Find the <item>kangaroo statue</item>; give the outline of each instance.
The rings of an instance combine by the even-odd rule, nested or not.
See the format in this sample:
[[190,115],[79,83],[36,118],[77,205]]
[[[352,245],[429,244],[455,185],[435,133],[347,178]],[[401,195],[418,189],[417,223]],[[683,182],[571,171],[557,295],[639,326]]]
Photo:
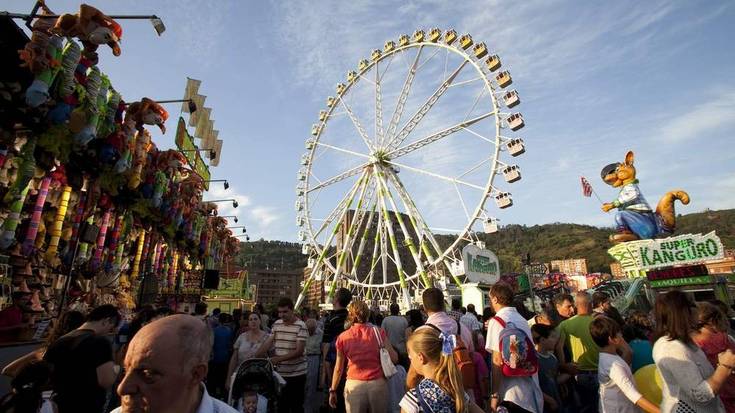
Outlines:
[[615,208],[619,210],[615,213],[616,233],[609,236],[610,241],[615,244],[623,242],[644,239],[651,239],[659,235],[665,235],[674,233],[676,220],[674,206],[674,202],[678,200],[685,205],[690,201],[689,195],[683,190],[668,191],[660,200],[654,212],[639,189],[634,164],[634,153],[630,151],[626,154],[624,163],[616,163],[608,165],[601,171],[602,180],[606,183],[621,190],[618,196],[613,202],[602,204],[602,211],[607,212]]

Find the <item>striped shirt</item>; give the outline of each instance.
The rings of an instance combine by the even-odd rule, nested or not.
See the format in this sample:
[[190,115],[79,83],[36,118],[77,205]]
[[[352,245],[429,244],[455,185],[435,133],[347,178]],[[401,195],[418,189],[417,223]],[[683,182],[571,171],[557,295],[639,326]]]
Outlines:
[[[279,319],[272,325],[272,333],[274,337],[275,356],[282,356],[293,352],[297,347],[297,342],[301,341],[305,342],[308,337],[308,331],[304,322],[300,320],[296,320],[292,323],[287,325],[283,321]],[[276,370],[282,377],[291,377],[305,375],[307,370],[307,362],[305,356],[301,355],[299,357],[281,362],[276,365]]]

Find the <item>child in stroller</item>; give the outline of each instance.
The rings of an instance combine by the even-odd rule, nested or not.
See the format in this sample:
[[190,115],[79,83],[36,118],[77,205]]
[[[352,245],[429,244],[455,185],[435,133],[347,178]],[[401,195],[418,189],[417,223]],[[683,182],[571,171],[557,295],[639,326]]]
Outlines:
[[253,398],[257,396],[257,407],[254,411],[258,413],[277,412],[277,398],[279,394],[283,379],[275,372],[269,359],[260,359],[254,358],[246,360],[241,364],[236,373],[232,376],[228,403],[240,412],[249,413],[253,410],[246,410],[246,406],[252,409],[253,402]]

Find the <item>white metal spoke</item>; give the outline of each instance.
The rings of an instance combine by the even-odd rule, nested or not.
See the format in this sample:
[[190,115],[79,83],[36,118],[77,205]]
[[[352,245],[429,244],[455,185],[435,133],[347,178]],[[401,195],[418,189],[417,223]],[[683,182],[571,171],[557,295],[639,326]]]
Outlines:
[[353,168],[333,177],[328,179],[317,185],[311,188],[306,191],[307,194],[327,186],[334,184],[357,174],[364,170],[368,163],[366,163]]
[[316,145],[331,149],[340,152],[345,153],[359,157],[370,159],[370,156],[357,152],[339,147],[329,144],[324,143],[319,141],[315,142]]
[[[457,87],[462,86],[466,84],[471,84],[469,83],[475,82],[479,80],[483,80],[485,78],[481,76],[468,80],[463,81],[456,83],[454,83],[448,87]],[[483,91],[487,89],[483,88],[482,88]]]
[[[323,230],[333,221],[336,216],[342,212],[342,208],[346,205],[351,198],[353,193],[357,188],[359,183],[360,183],[362,178],[356,181],[351,188],[343,198],[324,220],[324,222],[317,232],[312,236],[316,239]],[[365,172],[363,171],[363,177]]]
[[431,284],[429,280],[417,249],[413,241],[413,237],[407,228],[399,210],[393,198],[390,190],[387,185],[381,167],[381,170],[376,174],[378,179],[377,183],[383,190],[386,196],[385,197],[389,202],[394,212],[400,228],[404,235],[404,244],[408,247],[416,265],[416,269],[422,278],[424,283],[427,288],[431,286]]
[[458,196],[463,210],[468,220],[468,221],[472,219],[471,218],[467,208],[460,191],[456,183],[453,186]]
[[418,66],[416,70],[418,71],[420,69],[435,57],[441,50],[440,48],[436,48],[438,49],[427,59]]
[[349,117],[359,134],[370,151],[373,151],[374,149],[370,143],[370,140],[364,128],[354,113],[351,108],[340,94],[339,99],[344,107]]
[[405,187],[394,172],[388,169],[387,173],[397,190],[399,195],[405,204],[409,206],[406,210],[411,210],[415,212],[417,222],[421,228],[425,231],[424,234],[429,240],[438,255],[442,255],[442,250],[432,233],[425,220],[416,206]]
[[[385,139],[390,139],[395,134],[398,124],[399,123],[414,79],[416,74],[418,62],[424,46],[420,46],[402,87],[400,94],[397,101],[396,107],[391,118]],[[381,141],[381,146],[385,145],[385,141]]]
[[382,101],[381,81],[382,77],[380,75],[379,70],[378,63],[376,63],[375,72],[375,143],[378,147],[384,136],[383,124]]
[[454,178],[448,177],[418,168],[413,167],[392,161],[385,161],[386,163],[415,172],[453,183],[457,183],[473,188],[484,191],[486,189],[482,187],[465,181]]
[[472,167],[462,174],[457,177],[461,178],[471,173],[477,169],[484,164],[492,160],[492,158],[486,158]]
[[408,145],[390,152],[386,155],[390,158],[398,158],[414,151],[422,147],[430,144],[453,134],[458,131],[463,129],[495,114],[494,111],[479,116],[473,119],[464,121],[421,139]]
[[488,138],[470,129],[466,128],[465,129],[466,131],[475,136],[485,141],[494,145],[495,145],[495,141]]
[[413,130],[448,88],[460,72],[466,65],[469,61],[465,60],[460,65],[449,77],[445,79],[439,87],[426,101],[404,126],[399,133],[390,139],[392,139],[386,147],[390,150],[394,149],[400,145]]
[[475,108],[477,105],[479,101],[484,95],[487,89],[483,88],[481,90],[470,109],[463,118],[463,120],[466,120]]

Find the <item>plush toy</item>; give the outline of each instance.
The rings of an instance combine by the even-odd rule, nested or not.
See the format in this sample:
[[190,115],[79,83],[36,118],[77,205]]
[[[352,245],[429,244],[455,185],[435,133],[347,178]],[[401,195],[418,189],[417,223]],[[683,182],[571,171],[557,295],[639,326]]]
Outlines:
[[620,190],[618,197],[613,202],[603,204],[602,209],[605,213],[617,207],[615,218],[617,233],[610,235],[610,242],[617,243],[642,239],[650,239],[658,235],[667,235],[674,232],[676,220],[674,202],[678,200],[685,205],[689,203],[689,195],[683,190],[668,191],[660,200],[654,213],[639,189],[637,175],[634,165],[634,153],[630,150],[626,155],[624,162],[607,165],[601,172],[601,176],[604,182]]
[[165,122],[168,117],[168,114],[163,107],[152,100],[148,98],[144,98],[139,102],[135,102],[129,105],[125,114],[125,118],[121,128],[121,132],[117,137],[120,157],[115,166],[114,170],[118,173],[123,173],[131,168],[136,147],[136,137],[144,131],[143,125],[157,125],[165,134]]
[[68,121],[71,115],[73,108],[77,106],[79,102],[77,97],[74,93],[76,89],[75,70],[79,62],[81,55],[81,48],[75,41],[69,41],[64,48],[62,55],[58,86],[58,100],[56,106],[49,111],[48,116],[49,120],[54,124],[62,124]]
[[20,221],[20,214],[29,188],[26,186],[21,192],[19,197],[15,201],[14,203],[10,205],[9,213],[2,225],[2,232],[0,232],[0,249],[5,250],[12,245],[16,238],[15,232]]
[[24,242],[22,248],[22,253],[27,256],[33,252],[41,218],[45,201],[47,196],[49,187],[51,182],[52,177],[48,176],[42,180],[38,190],[36,201]]
[[138,188],[142,181],[143,169],[147,161],[147,152],[151,142],[150,134],[145,130],[137,132],[137,137],[135,141],[135,148],[133,160],[133,165],[128,183],[128,189],[134,190]]
[[122,36],[122,29],[120,25],[112,19],[104,14],[100,10],[85,4],[81,4],[80,11],[76,14],[63,14],[56,21],[54,26],[50,31],[55,34],[67,37],[75,37],[79,39],[84,47],[84,52],[85,56],[96,58],[96,51],[99,45],[106,44],[112,49],[113,55],[118,56],[122,53],[118,43]]
[[[61,49],[63,45],[63,38],[49,33],[53,25],[53,20],[48,18],[38,18],[33,22],[31,39],[26,45],[24,49],[19,51],[19,56],[22,62],[22,66],[27,67],[35,76],[33,83],[26,89],[26,104],[31,107],[37,107],[49,100],[49,88],[52,83],[61,55]],[[42,15],[54,14],[46,6],[42,4]]]
[[72,112],[71,120],[69,124],[69,128],[74,134],[74,139],[75,147],[79,150],[86,147],[91,140],[96,138],[96,130],[99,119],[98,95],[102,94],[106,96],[107,91],[101,89],[103,84],[101,74],[96,66],[88,70],[85,99],[83,105]]
[[134,127],[139,131],[143,129],[143,125],[154,125],[158,126],[163,134],[166,132],[165,122],[168,118],[168,113],[162,106],[146,96],[139,102],[134,102],[128,106],[125,117],[125,123],[131,121],[135,123]]
[[69,186],[65,186],[62,192],[61,199],[58,206],[54,224],[50,232],[51,238],[45,255],[45,259],[50,262],[55,258],[59,242],[62,232],[62,228],[66,214],[72,188]]
[[21,198],[21,193],[27,188],[30,181],[34,177],[36,162],[35,164],[34,152],[36,145],[36,138],[31,138],[24,144],[21,152],[18,156],[21,162],[18,168],[18,174],[15,180],[10,187],[3,200],[7,205]]
[[138,278],[140,266],[141,259],[145,240],[146,236],[146,232],[143,230],[141,230],[138,235],[136,251],[133,264],[132,270],[130,275],[130,279],[135,280]]
[[112,213],[109,209],[104,214],[102,220],[99,232],[97,237],[95,250],[89,265],[89,267],[92,272],[96,272],[99,268],[102,260],[102,254],[104,250],[105,241]]

